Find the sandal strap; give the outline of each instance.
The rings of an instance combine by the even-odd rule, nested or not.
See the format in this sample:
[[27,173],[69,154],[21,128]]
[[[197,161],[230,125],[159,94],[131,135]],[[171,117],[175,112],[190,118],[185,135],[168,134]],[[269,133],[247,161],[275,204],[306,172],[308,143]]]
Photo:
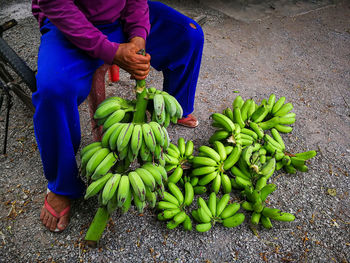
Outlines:
[[68,206],[59,213],[56,212],[48,202],[47,199],[48,194],[47,196],[46,194],[45,201],[45,207],[51,215],[58,219],[66,214],[70,211],[70,206]]

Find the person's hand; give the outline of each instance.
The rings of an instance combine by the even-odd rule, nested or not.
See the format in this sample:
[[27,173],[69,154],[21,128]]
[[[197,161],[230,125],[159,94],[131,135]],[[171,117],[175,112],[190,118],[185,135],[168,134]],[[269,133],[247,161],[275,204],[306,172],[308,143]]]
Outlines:
[[131,39],[129,43],[120,44],[118,49],[114,57],[113,63],[117,65],[131,74],[131,77],[137,80],[141,80],[146,78],[150,70],[150,60],[151,58],[149,54],[145,56],[136,53],[141,49],[145,49],[145,40],[139,37],[134,37],[136,38]]

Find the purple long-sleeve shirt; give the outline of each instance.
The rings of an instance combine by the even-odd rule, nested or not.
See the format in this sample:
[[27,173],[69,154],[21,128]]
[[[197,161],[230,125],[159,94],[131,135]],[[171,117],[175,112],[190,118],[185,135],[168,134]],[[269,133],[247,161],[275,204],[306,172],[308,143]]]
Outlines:
[[138,36],[146,39],[150,29],[148,4],[146,0],[32,0],[32,11],[41,26],[45,18],[47,18],[75,45],[79,48],[85,51],[92,57],[102,59],[105,63],[112,64],[114,56],[119,46],[119,43],[115,43],[108,40],[106,36],[93,25],[111,23],[119,19],[124,20],[124,30],[127,34],[129,39]]

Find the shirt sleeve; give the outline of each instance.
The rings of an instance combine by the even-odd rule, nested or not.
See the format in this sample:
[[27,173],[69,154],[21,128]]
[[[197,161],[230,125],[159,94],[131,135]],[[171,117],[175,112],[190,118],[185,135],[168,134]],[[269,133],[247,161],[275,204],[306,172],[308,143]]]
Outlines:
[[141,37],[146,40],[150,30],[149,11],[147,0],[127,0],[125,7],[122,13],[121,18],[124,22],[124,31],[128,36],[129,41],[133,37],[137,36]]
[[105,35],[92,24],[74,3],[74,0],[40,0],[39,5],[40,9],[49,20],[77,47],[87,52],[92,57],[101,59],[108,64],[112,64],[113,58],[120,44],[109,41]]

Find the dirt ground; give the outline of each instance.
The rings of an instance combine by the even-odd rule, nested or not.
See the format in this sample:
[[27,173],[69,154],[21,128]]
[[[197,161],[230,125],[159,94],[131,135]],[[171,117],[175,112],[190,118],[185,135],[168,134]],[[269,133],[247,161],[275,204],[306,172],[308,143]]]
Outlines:
[[[313,149],[319,153],[310,161],[308,172],[289,175],[279,171],[269,180],[277,185],[277,189],[271,196],[269,205],[297,215],[294,222],[275,222],[272,230],[257,229],[258,235],[254,235],[246,222],[237,228],[229,229],[217,225],[208,233],[185,232],[181,229],[167,230],[164,223],[156,220],[156,212],[149,209],[141,216],[133,209],[125,215],[114,214],[100,241],[98,249],[89,249],[83,244],[84,235],[97,209],[97,200],[78,200],[74,202],[71,223],[68,229],[61,234],[50,233],[40,225],[39,214],[46,188],[39,154],[34,137],[31,115],[15,97],[11,113],[7,155],[0,155],[0,262],[340,262],[350,262],[350,202],[349,193],[350,177],[350,1],[272,1],[235,1],[233,6],[229,1],[220,0],[217,5],[205,1],[181,1],[164,1],[192,18],[204,15],[206,19],[203,29],[205,34],[205,44],[195,103],[195,113],[201,124],[194,130],[176,126],[169,126],[169,135],[175,142],[180,136],[194,141],[196,147],[207,143],[214,130],[210,125],[209,116],[214,112],[220,112],[231,105],[238,93],[245,99],[252,98],[258,102],[275,92],[277,98],[284,96],[293,104],[297,119],[292,132],[283,136],[288,150],[293,153]],[[36,21],[30,15],[30,1],[0,3],[0,24],[14,15],[20,24],[3,36],[32,68],[36,68],[36,57],[40,39]],[[108,95],[130,97],[130,88],[134,85],[125,72],[121,72],[121,82],[108,86]],[[80,107],[83,147],[92,141],[87,104],[83,103]],[[146,83],[158,88],[162,87],[162,75],[153,69]],[[5,112],[0,113],[0,142],[2,147]],[[290,12],[280,3],[288,3]],[[231,197],[238,198],[238,193],[233,192]]]

